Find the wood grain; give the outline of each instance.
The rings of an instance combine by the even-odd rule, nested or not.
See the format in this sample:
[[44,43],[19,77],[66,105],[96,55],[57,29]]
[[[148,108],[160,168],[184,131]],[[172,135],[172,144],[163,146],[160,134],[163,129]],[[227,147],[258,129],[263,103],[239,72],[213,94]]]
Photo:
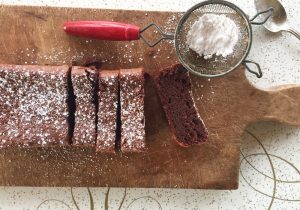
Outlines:
[[98,60],[104,61],[104,68],[109,69],[138,67],[142,66],[150,76],[146,81],[145,90],[146,138],[148,151],[144,153],[134,153],[121,156],[109,154],[97,154],[93,148],[11,149],[0,150],[0,185],[11,186],[98,186],[125,187],[153,187],[234,189],[238,188],[238,179],[241,136],[247,124],[260,120],[273,120],[292,125],[300,125],[300,86],[284,87],[268,91],[259,90],[249,84],[245,76],[245,71],[243,66],[223,78],[209,79],[192,76],[194,100],[210,132],[208,142],[202,145],[183,148],[174,141],[155,91],[151,76],[161,69],[177,62],[172,43],[164,42],[152,49],[146,46],[142,41],[128,42],[107,42],[67,36],[62,29],[63,22],[69,20],[113,20],[136,24],[142,27],[153,21],[170,32],[174,31],[180,13],[109,10],[25,7],[1,6],[0,11],[0,63],[17,64],[47,64],[51,65],[72,64],[82,65],[87,62]]

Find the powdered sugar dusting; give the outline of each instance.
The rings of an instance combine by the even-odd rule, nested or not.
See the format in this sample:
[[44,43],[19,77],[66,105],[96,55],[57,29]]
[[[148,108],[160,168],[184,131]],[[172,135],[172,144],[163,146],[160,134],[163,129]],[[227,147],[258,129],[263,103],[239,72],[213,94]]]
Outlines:
[[116,121],[117,110],[118,94],[118,81],[119,71],[101,71],[99,81],[99,109],[98,116],[99,120],[98,125],[97,150],[98,151],[114,151],[115,147],[117,122]]
[[224,15],[208,14],[204,14],[204,15],[199,17],[199,18],[192,26],[187,35],[187,44],[189,48],[193,50],[201,56],[204,56],[204,59],[212,58],[213,55],[225,57],[233,53],[233,50],[238,41],[239,31],[235,22],[228,17]]
[[72,75],[71,75],[74,92],[74,94],[76,97],[75,126],[73,137],[73,144],[75,145],[94,146],[96,142],[96,123],[95,125],[96,112],[94,100],[94,95],[93,95],[96,83],[95,78],[96,70],[84,67],[72,67]]
[[0,65],[0,90],[1,94],[0,101],[0,143],[1,147],[14,144],[22,146],[62,145],[67,144],[68,130],[68,124],[67,120],[68,116],[67,103],[67,76],[68,66],[62,66],[58,67],[52,66],[22,66]]
[[121,150],[126,151],[139,150],[145,147],[145,130],[144,107],[144,80],[143,69],[129,69],[125,70],[121,70],[120,75],[120,92],[121,114],[121,119],[122,123],[121,132]]

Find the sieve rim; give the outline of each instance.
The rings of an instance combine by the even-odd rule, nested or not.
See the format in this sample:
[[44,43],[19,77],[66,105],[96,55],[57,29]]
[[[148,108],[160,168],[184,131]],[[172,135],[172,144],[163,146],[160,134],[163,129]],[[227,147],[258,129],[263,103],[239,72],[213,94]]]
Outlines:
[[[176,52],[177,57],[182,65],[190,72],[198,76],[206,77],[210,78],[223,76],[237,69],[237,67],[241,65],[248,55],[252,45],[252,35],[253,37],[251,23],[248,17],[244,11],[242,10],[236,5],[230,2],[223,0],[209,0],[202,2],[195,5],[186,11],[180,19],[176,27],[174,37],[174,45]],[[179,45],[177,39],[177,37],[181,29],[181,28],[191,13],[197,9],[201,7],[210,4],[219,4],[230,7],[232,9],[236,11],[238,15],[239,15],[247,22],[246,26],[249,32],[248,44],[243,56],[241,58],[235,65],[228,70],[222,73],[216,74],[206,74],[193,70],[183,59],[180,52]]]

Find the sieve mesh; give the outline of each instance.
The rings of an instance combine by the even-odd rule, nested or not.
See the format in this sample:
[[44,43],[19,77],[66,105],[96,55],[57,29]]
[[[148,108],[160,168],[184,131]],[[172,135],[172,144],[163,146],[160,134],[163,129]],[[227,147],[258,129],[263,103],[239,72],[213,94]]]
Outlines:
[[[247,55],[249,51],[251,46],[252,34],[250,24],[246,16],[239,8],[232,4],[228,2],[222,2],[214,3],[214,0],[209,2],[203,3],[196,5],[186,12],[180,21],[177,27],[175,35],[175,46],[177,55],[180,61],[187,69],[196,74],[203,76],[211,77],[220,76],[225,74],[235,69],[239,65],[240,65]],[[234,21],[237,26],[239,30],[239,36],[238,41],[236,45],[232,54],[225,57],[213,55],[211,59],[206,60],[188,47],[186,43],[187,41],[187,34],[191,27],[203,14],[212,14],[225,15],[229,18]]]

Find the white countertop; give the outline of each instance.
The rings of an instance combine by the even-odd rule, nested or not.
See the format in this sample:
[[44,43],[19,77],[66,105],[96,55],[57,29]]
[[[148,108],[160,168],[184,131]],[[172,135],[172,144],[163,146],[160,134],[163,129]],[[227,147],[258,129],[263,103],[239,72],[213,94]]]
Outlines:
[[[245,133],[242,140],[241,157],[240,186],[238,190],[230,191],[202,190],[155,189],[139,189],[131,188],[127,189],[125,199],[121,209],[173,209],[268,209],[271,205],[271,209],[300,209],[300,128],[290,127],[274,123],[260,122],[246,128],[257,137],[258,141],[250,135]],[[253,46],[248,58],[259,62],[265,75],[262,79],[257,79],[251,75],[247,74],[250,81],[256,86],[264,88],[285,84],[300,83],[300,41],[289,34],[271,34],[262,27],[254,25],[253,30],[254,35]],[[44,188],[22,187],[0,187],[0,210],[17,209],[76,209],[75,201],[80,209],[90,209],[90,198],[87,188],[73,188],[74,202],[72,198],[71,188]],[[0,0],[0,4],[77,7],[134,9],[143,10],[184,11],[200,1],[190,0],[181,1],[167,0],[88,0],[84,1],[68,0]],[[283,4],[286,8],[291,24],[296,28],[300,29],[300,0],[284,0]],[[89,188],[93,199],[94,209],[105,209],[105,196],[108,188]],[[111,188],[108,197],[108,209],[118,209],[125,191],[125,188]],[[230,0],[239,6],[250,16],[255,15],[254,0]],[[246,159],[242,160],[244,155]]]

